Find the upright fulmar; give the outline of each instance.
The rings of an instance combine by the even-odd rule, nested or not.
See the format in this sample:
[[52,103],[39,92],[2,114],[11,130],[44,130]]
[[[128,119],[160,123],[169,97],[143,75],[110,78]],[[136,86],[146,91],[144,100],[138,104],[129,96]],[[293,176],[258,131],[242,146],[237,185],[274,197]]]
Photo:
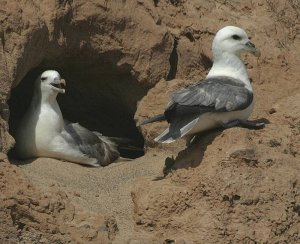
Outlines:
[[249,39],[246,33],[243,29],[233,26],[226,26],[218,31],[214,38],[212,45],[213,59],[213,66],[205,79],[174,93],[164,113],[145,120],[139,125],[143,125],[154,122],[166,120],[170,126],[154,140],[160,143],[170,143],[179,138],[184,138],[189,142],[197,133],[221,126],[227,128],[235,126],[240,126],[257,129],[264,127],[264,123],[260,122],[247,121],[253,109],[253,93],[252,88],[245,65],[241,59],[241,52],[249,52],[256,56],[260,56],[260,52]]

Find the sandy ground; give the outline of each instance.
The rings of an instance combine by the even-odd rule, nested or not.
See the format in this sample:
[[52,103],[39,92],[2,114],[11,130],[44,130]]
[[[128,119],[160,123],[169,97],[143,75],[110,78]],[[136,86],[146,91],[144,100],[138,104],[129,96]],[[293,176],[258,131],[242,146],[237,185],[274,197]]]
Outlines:
[[169,156],[173,156],[167,151],[156,151],[154,155],[150,150],[145,157],[129,161],[120,161],[105,167],[96,168],[86,167],[80,165],[49,158],[38,158],[33,160],[23,161],[14,161],[24,172],[34,185],[38,186],[42,190],[46,191],[53,186],[57,186],[66,193],[73,204],[87,211],[96,212],[108,216],[114,216],[116,219],[121,240],[116,239],[114,243],[121,243],[127,237],[133,233],[134,224],[133,215],[133,204],[131,194],[132,188],[138,179],[151,180],[163,176],[162,170],[164,165],[164,159]]
[[[262,55],[259,59],[246,55],[245,60],[255,93],[255,107],[251,119],[265,118],[271,121],[263,130],[256,131],[234,128],[202,138],[194,148],[186,151],[182,142],[163,147],[154,144],[153,139],[165,128],[165,124],[157,123],[144,127],[142,133],[147,145],[153,147],[144,157],[131,161],[122,161],[104,168],[90,168],[53,159],[41,158],[25,162],[12,161],[18,168],[6,161],[4,153],[0,154],[0,243],[35,243],[183,243],[300,243],[300,201],[299,166],[300,138],[299,33],[299,1],[286,0],[282,1],[201,1],[197,0],[123,1],[104,1],[103,5],[96,1],[55,1],[47,0],[37,4],[33,1],[7,1],[7,10],[0,12],[6,39],[0,52],[0,63],[4,70],[0,74],[0,91],[10,91],[13,79],[15,84],[45,58],[54,60],[50,65],[56,65],[57,57],[77,47],[81,53],[86,53],[85,45],[92,47],[91,53],[96,56],[104,53],[103,60],[112,59],[114,67],[128,67],[135,79],[152,87],[138,104],[135,119],[140,120],[162,112],[169,99],[169,94],[204,77],[211,65],[211,42],[215,32],[224,25],[237,25],[246,29],[256,46],[260,48]],[[90,216],[101,219],[101,224],[87,225],[89,218],[74,218],[80,209],[91,212]],[[157,177],[162,177],[166,157],[176,157],[173,169],[164,179],[156,181]],[[3,136],[9,134],[7,125],[0,128],[1,143],[6,141],[4,149],[13,143]],[[106,215],[116,220],[118,231],[109,225]],[[8,117],[8,108],[0,115]],[[172,74],[170,80],[166,80],[168,71]],[[59,67],[63,69],[65,63],[63,59]],[[138,10],[132,15],[132,6]],[[174,45],[176,37],[179,41],[178,46]],[[68,229],[70,225],[76,226],[73,230]],[[70,109],[79,108],[71,104]],[[3,103],[0,96],[0,110]],[[54,193],[46,196],[52,189]],[[76,58],[82,59],[76,52]],[[103,75],[100,71],[97,77]],[[123,59],[115,58],[120,55]],[[55,34],[62,33],[62,37]],[[131,90],[128,97],[132,97]]]

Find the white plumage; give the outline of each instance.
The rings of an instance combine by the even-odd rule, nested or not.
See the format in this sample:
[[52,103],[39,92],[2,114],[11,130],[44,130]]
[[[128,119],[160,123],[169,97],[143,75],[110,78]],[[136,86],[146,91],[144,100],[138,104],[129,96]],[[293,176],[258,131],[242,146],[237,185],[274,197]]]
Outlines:
[[227,26],[218,31],[212,43],[213,59],[213,66],[205,79],[184,89],[178,91],[173,94],[164,114],[158,115],[152,118],[145,120],[141,125],[158,121],[166,120],[170,123],[169,127],[154,140],[161,143],[169,143],[181,137],[185,137],[189,141],[197,133],[221,126],[228,127],[239,125],[251,128],[259,128],[263,127],[263,123],[256,123],[247,121],[253,109],[253,94],[251,85],[246,68],[241,58],[241,52],[249,52],[257,56],[261,54],[250,41],[246,33],[243,29],[233,26]]
[[58,72],[50,70],[42,73],[35,82],[34,93],[30,106],[21,122],[16,134],[16,151],[18,156],[23,159],[37,157],[50,157],[92,166],[105,166],[119,158],[119,153],[117,149],[117,145],[107,137],[103,136],[99,133],[95,133],[90,131],[76,123],[65,123],[60,109],[56,99],[58,93],[66,93],[63,87],[66,83],[60,76]]

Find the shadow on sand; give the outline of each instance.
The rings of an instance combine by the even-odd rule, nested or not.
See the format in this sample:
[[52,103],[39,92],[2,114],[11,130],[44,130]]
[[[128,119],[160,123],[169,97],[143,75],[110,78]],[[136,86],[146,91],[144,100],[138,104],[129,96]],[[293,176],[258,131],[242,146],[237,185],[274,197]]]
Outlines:
[[9,161],[12,165],[13,164],[17,166],[20,166],[30,164],[34,161],[36,160],[36,158],[28,159],[22,160],[24,159],[18,159],[15,157],[9,156]]
[[169,173],[175,170],[185,168],[194,168],[200,165],[202,161],[205,152],[208,146],[212,144],[215,138],[222,133],[223,129],[218,129],[220,130],[211,130],[196,136],[195,137],[190,145],[185,148],[184,150],[180,151],[175,159],[170,157],[166,158],[165,162],[165,166],[163,170],[163,172],[165,176]]
[[[200,165],[203,159],[204,154],[208,146],[212,144],[215,138],[223,132],[226,128],[220,128],[218,129],[212,129],[195,136],[195,137],[191,144],[184,149],[185,150],[180,151],[175,159],[168,157],[165,161],[165,165],[163,170],[164,176],[168,175],[171,172],[178,169],[187,168],[194,168]],[[250,122],[259,123],[269,124],[271,122],[265,118],[254,120]],[[258,127],[256,128],[247,128],[253,130],[262,129]],[[155,179],[158,180],[160,179]]]

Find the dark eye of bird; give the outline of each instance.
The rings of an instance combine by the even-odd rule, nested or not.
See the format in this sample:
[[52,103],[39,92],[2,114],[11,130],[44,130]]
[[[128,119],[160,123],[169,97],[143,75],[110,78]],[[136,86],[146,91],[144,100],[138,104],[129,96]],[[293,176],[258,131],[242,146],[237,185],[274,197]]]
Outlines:
[[47,78],[48,77],[41,77],[41,81],[45,81]]
[[241,40],[242,38],[240,36],[236,35],[232,35],[232,38],[235,40]]

